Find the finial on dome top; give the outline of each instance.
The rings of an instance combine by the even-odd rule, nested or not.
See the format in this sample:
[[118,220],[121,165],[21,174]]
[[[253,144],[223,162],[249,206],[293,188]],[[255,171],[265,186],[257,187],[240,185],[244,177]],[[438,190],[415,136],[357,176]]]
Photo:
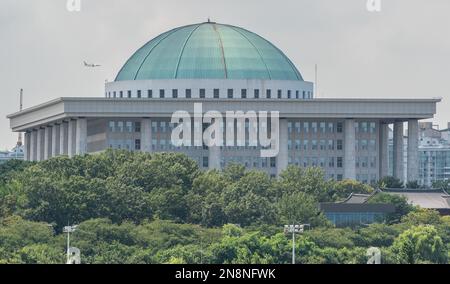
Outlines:
[[210,23],[211,23],[210,17],[208,17],[207,22]]

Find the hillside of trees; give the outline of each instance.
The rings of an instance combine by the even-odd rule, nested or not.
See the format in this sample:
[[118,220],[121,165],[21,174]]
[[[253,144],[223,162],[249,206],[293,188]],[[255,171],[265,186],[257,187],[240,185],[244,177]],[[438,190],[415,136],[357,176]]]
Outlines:
[[318,209],[318,202],[330,202],[344,199],[351,193],[371,193],[374,188],[354,181],[327,181],[319,168],[301,169],[293,166],[287,169],[275,180],[263,172],[246,170],[242,165],[231,165],[222,171],[201,171],[195,162],[182,154],[166,153],[150,154],[146,153],[109,150],[101,154],[81,156],[72,158],[60,157],[37,163],[11,161],[0,166],[0,263],[65,263],[66,236],[61,229],[68,224],[79,224],[78,228],[71,236],[71,244],[81,250],[81,263],[291,263],[291,236],[283,234],[284,224],[311,223],[311,229],[296,237],[297,263],[367,263],[366,250],[374,245],[382,250],[382,263],[450,263],[450,217],[441,217],[434,211],[411,207],[402,197],[380,194],[375,198],[395,205],[397,212],[389,216],[386,223],[352,228],[335,228]]

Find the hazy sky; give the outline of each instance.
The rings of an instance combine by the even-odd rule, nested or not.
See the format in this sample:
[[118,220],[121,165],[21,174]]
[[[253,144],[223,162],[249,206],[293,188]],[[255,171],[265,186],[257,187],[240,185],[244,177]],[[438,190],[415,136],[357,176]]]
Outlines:
[[[19,88],[25,89],[25,108],[62,96],[79,96],[90,97],[103,96],[104,81],[114,79],[119,69],[133,52],[149,40],[165,31],[178,26],[205,21],[210,17],[212,21],[241,26],[259,34],[272,42],[285,52],[297,66],[306,80],[314,81],[314,63],[319,64],[319,97],[379,97],[420,98],[443,97],[444,101],[438,105],[438,112],[435,121],[443,127],[450,118],[450,0],[382,0],[382,12],[372,14],[366,10],[366,0],[220,0],[82,0],[82,12],[67,12],[65,0],[0,0],[0,149],[13,148],[18,136],[11,132],[6,115],[18,110]],[[83,67],[83,60],[101,64],[101,68],[95,69]]]

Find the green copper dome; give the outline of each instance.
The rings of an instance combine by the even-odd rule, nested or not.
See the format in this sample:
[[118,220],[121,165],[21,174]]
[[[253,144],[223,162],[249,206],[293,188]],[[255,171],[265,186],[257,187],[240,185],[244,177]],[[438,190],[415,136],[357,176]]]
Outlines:
[[250,79],[273,80],[292,80],[303,81],[302,76],[293,64],[284,53],[268,41],[254,33],[239,27],[208,22],[176,28],[160,35],[150,41],[137,51],[124,65],[117,76],[115,81],[134,80],[173,79]]

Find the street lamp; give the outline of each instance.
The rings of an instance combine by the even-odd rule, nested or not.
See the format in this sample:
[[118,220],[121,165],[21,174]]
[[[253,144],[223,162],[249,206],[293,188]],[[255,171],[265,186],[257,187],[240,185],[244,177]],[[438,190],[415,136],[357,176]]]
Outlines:
[[69,264],[71,262],[70,259],[71,252],[70,247],[70,233],[76,232],[75,231],[78,226],[79,225],[75,225],[73,226],[66,226],[63,228],[63,232],[66,233],[67,233],[67,263]]
[[303,233],[305,227],[310,227],[310,224],[303,224],[299,225],[286,225],[284,226],[284,230],[285,234],[292,233],[292,264],[295,264],[295,234],[298,233]]

